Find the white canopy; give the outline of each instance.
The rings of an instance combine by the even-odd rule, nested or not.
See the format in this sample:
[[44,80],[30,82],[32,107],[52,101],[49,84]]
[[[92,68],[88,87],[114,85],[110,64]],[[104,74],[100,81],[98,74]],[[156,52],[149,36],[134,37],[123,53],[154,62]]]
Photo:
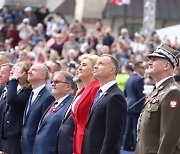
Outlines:
[[170,42],[174,43],[176,38],[178,39],[178,42],[180,42],[180,24],[178,25],[176,25],[160,29],[156,30],[157,34],[159,35],[161,40],[164,40],[162,39],[166,36],[168,36],[168,38],[172,41]]

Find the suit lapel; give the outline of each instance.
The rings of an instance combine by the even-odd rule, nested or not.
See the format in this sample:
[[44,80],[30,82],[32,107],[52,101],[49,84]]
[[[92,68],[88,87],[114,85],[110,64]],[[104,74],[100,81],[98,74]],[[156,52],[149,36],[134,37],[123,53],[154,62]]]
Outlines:
[[88,122],[96,108],[102,101],[103,101],[104,97],[105,99],[109,92],[110,92],[115,88],[116,88],[117,85],[115,84],[111,86],[108,90],[104,92],[97,102],[93,108],[89,110],[89,113],[87,121]]
[[69,106],[66,111],[63,117],[62,122],[63,122],[69,117],[71,113],[71,109],[73,101],[83,92],[85,88],[82,88],[81,90],[77,92]]
[[[39,99],[41,96],[41,94],[38,94],[38,95],[30,107],[30,109],[28,111],[26,115],[26,120],[29,115],[31,111],[37,103],[36,103]],[[29,101],[28,103],[30,103]]]
[[19,93],[23,92],[24,89],[19,89],[17,92],[17,94],[21,94]]
[[57,106],[55,111],[50,113],[46,118],[45,116],[47,112],[48,112],[51,107],[53,103],[52,103],[43,115],[41,119],[38,127],[38,132],[47,121],[50,117],[51,117],[61,109],[62,109],[67,102],[72,98],[72,95],[67,96],[58,106]]
[[55,111],[51,112],[46,118],[45,116],[48,111],[51,107],[51,105],[46,112],[45,111],[45,115],[44,113],[41,119],[38,127],[38,131],[40,131],[40,130],[43,126],[48,120],[50,118],[61,109],[64,105],[63,101],[62,103],[59,104]]
[[92,88],[92,85],[88,87],[88,88],[83,91],[83,93],[77,102],[74,108],[75,112],[74,110],[74,113],[77,114],[77,111],[79,106],[87,96],[90,92]]
[[23,116],[23,124],[24,126],[25,122],[27,116],[27,112],[28,106],[31,100],[31,96],[30,96],[27,104],[26,105]]
[[[68,108],[63,117],[62,122],[64,122],[71,114],[70,110],[71,112],[71,103]],[[70,109],[69,110],[69,108],[70,108]]]
[[30,103],[30,99],[29,99],[27,104],[26,107],[25,112],[24,110],[23,124],[25,124],[26,120],[28,117],[31,111],[34,107],[35,106],[37,105],[37,102],[40,98],[44,92],[46,88],[46,85],[39,93],[31,106],[28,112],[27,111],[27,115],[26,112],[27,108],[29,103]]
[[[98,105],[100,102],[101,104],[101,102],[105,96],[103,94],[98,100],[96,104],[91,108],[91,106],[89,111],[88,118],[89,118],[95,109]],[[92,107],[92,104],[91,105]]]
[[[39,131],[39,129],[42,125],[42,122],[43,124],[45,120],[44,119],[44,118],[46,114],[49,110],[53,104],[54,102],[54,100],[51,104],[43,114],[39,122],[38,129]],[[47,118],[46,117],[46,119],[47,119]]]

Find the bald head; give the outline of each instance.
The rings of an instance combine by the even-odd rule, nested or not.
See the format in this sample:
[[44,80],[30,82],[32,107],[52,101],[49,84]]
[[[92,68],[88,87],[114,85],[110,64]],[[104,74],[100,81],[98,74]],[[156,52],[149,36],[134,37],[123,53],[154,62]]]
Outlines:
[[34,64],[30,69],[28,72],[28,79],[31,84],[32,84],[34,90],[34,87],[37,87],[43,84],[45,84],[49,77],[49,72],[47,67],[45,66],[47,65],[41,64]]

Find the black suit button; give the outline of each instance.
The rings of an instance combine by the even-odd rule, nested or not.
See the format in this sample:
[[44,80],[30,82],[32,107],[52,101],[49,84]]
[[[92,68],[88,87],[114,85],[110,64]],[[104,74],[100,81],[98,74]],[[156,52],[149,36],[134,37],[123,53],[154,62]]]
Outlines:
[[7,124],[9,124],[9,121],[6,121]]

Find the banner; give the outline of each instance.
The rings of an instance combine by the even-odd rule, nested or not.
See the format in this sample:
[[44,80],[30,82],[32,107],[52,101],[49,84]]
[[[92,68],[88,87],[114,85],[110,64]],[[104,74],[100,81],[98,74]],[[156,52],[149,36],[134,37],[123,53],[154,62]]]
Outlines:
[[123,5],[124,4],[129,5],[131,2],[131,0],[109,0],[109,3],[113,4],[114,3],[118,5]]

